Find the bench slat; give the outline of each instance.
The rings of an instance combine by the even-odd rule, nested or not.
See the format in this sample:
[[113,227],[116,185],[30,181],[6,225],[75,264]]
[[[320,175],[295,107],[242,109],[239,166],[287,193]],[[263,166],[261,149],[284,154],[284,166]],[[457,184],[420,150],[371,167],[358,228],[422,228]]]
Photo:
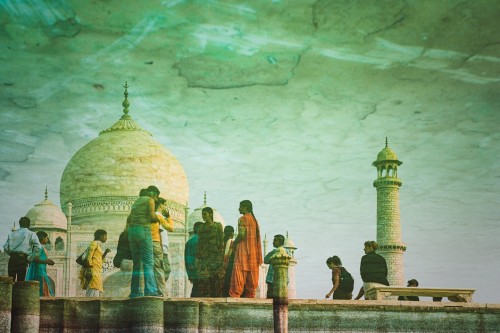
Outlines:
[[440,288],[430,288],[408,287],[375,286],[367,290],[366,294],[371,299],[383,299],[390,296],[417,296],[440,297],[448,297],[450,301],[467,302],[472,302],[472,296],[476,289],[458,289],[454,288],[450,289]]

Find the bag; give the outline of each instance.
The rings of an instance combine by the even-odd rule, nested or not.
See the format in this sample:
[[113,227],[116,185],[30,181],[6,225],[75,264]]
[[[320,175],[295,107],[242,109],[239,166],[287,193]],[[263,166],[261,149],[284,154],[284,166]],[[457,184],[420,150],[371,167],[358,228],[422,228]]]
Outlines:
[[88,267],[88,263],[83,259],[83,256],[85,252],[84,252],[79,256],[77,257],[76,262],[77,264],[82,266],[84,267]]
[[352,292],[354,288],[354,280],[351,274],[343,267],[341,267],[340,283],[339,288],[341,290],[345,292]]
[[122,259],[121,253],[118,252],[113,259],[113,266],[117,268],[120,268],[121,263]]

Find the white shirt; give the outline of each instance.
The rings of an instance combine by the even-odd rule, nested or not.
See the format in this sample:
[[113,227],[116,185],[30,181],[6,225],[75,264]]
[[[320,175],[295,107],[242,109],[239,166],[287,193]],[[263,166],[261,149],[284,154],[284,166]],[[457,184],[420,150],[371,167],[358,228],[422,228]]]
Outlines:
[[27,228],[20,228],[20,229],[13,231],[9,234],[6,242],[3,246],[5,253],[9,254],[14,253],[23,253],[27,255],[30,262],[36,255],[38,255],[42,247],[37,236],[35,232],[31,231]]
[[[159,227],[160,236],[162,244],[162,249],[163,253],[168,253],[169,242],[168,237],[168,231],[164,229],[161,223],[160,222]],[[160,213],[162,212],[156,212],[157,215],[160,219],[165,217]]]

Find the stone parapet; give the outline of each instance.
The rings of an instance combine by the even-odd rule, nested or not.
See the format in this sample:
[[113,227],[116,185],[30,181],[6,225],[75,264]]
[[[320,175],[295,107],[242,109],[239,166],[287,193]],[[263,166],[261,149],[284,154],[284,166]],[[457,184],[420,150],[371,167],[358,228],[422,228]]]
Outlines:
[[[134,299],[122,298],[38,298],[38,283],[29,281],[25,283],[16,283],[12,295],[12,326],[1,332],[102,332],[106,333],[139,332],[273,332],[273,301],[269,299],[206,298],[173,300],[154,297],[143,297]],[[289,300],[288,324],[290,332],[463,332],[480,333],[497,332],[500,325],[500,305],[493,304],[435,302],[311,300]],[[0,278],[0,289],[4,287]]]

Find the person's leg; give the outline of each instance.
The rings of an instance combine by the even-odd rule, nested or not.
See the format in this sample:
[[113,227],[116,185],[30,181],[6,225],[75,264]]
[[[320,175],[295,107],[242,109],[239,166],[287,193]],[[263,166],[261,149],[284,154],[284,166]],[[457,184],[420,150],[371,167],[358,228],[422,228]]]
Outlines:
[[266,297],[269,299],[272,299],[273,297],[273,283],[271,283],[267,282],[267,293]]
[[165,278],[165,282],[167,282],[169,278],[171,271],[170,261],[169,260],[168,253],[163,253],[163,266]]
[[23,256],[19,258],[19,262],[18,271],[17,281],[25,281],[27,270],[29,263],[27,259],[27,257]]
[[136,297],[143,296],[143,294],[140,289],[140,281],[142,262],[142,248],[141,243],[143,239],[143,227],[137,226],[129,226],[128,232],[129,244],[132,256],[133,265],[131,283],[131,290],[130,297],[132,298]]
[[197,279],[193,279],[192,282],[192,289],[190,297],[199,297],[199,280]]
[[23,256],[16,253],[11,255],[8,262],[8,276],[13,278],[14,282],[19,281],[25,281],[26,274],[28,262],[26,256]]
[[210,292],[209,279],[205,277],[199,277],[198,280],[198,284],[197,293],[198,297],[210,297]]
[[140,244],[141,248],[143,270],[144,276],[144,296],[158,296],[159,294],[154,275],[154,267],[153,244],[152,237],[150,228],[146,227],[142,227],[143,238],[143,242]]
[[154,274],[157,287],[159,292],[164,296],[167,294],[165,282],[165,277],[163,267],[163,257],[162,246],[160,242],[153,241],[153,245],[154,265]]
[[234,267],[232,273],[230,286],[229,295],[231,297],[238,298],[242,295],[245,283],[246,276],[246,272],[242,270],[238,267]]
[[99,290],[90,288],[87,288],[85,297],[101,297],[101,292]]
[[249,298],[255,298],[255,292],[258,286],[259,272],[258,270],[254,271],[248,271],[245,278],[244,289],[244,297]]
[[15,268],[15,260],[13,256],[10,256],[8,263],[8,276],[14,279],[13,280],[15,283],[17,279],[17,272]]

